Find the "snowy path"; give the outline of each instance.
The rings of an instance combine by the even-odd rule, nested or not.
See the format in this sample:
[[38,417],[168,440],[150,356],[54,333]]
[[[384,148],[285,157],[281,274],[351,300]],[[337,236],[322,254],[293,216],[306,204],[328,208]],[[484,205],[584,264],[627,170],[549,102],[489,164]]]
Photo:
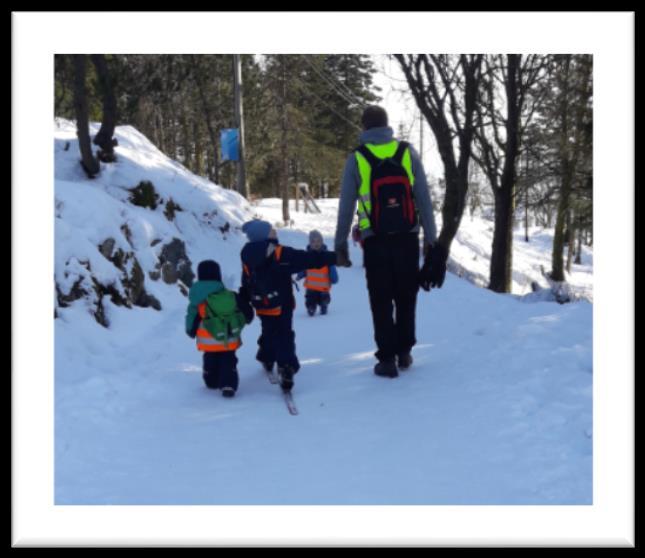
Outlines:
[[[354,248],[352,269],[341,269],[329,316],[306,317],[299,292],[295,323],[297,348],[302,364],[293,392],[301,415],[289,416],[277,387],[270,385],[254,358],[259,327],[257,320],[243,332],[244,345],[239,352],[240,390],[232,401],[202,386],[201,357],[183,331],[183,300],[160,313],[139,309],[115,314],[114,336],[77,335],[79,321],[89,329],[99,328],[84,312],[68,309],[56,324],[56,504],[583,504],[592,502],[592,306],[586,302],[561,306],[551,303],[528,304],[483,290],[450,275],[441,290],[420,294],[414,366],[396,379],[375,378],[371,321],[359,251]],[[304,248],[306,234],[296,231],[280,231],[282,243]]]

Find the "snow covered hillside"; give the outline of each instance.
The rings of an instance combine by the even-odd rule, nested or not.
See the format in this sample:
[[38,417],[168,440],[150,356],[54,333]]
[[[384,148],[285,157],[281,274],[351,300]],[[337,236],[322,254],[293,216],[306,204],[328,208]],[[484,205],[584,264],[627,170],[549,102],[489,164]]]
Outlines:
[[[102,164],[100,175],[89,181],[80,166],[75,124],[57,119],[55,134],[55,198],[56,220],[55,269],[57,312],[80,299],[99,322],[108,325],[117,307],[141,307],[161,309],[168,298],[175,300],[178,292],[191,282],[193,272],[189,263],[202,259],[216,251],[224,261],[237,264],[235,254],[244,238],[239,229],[241,223],[253,216],[247,202],[235,192],[221,188],[191,173],[181,165],[165,156],[141,134],[130,126],[119,126],[116,132],[118,161],[114,164]],[[98,131],[98,125],[92,125],[92,135]]]
[[[220,261],[226,286],[237,287],[240,273],[239,251],[244,241],[238,225],[255,214],[274,222],[280,219],[277,202],[266,200],[253,208],[237,195],[193,175],[155,149],[141,134],[129,127],[118,128],[117,165],[104,166],[96,180],[86,180],[79,166],[74,127],[62,121],[56,133],[56,250],[57,316],[55,329],[55,504],[590,504],[592,500],[592,304],[585,302],[561,305],[550,302],[527,303],[517,296],[494,294],[450,273],[442,289],[419,295],[414,365],[395,379],[375,377],[371,318],[359,247],[349,245],[354,266],[340,269],[328,316],[307,317],[300,290],[294,324],[302,368],[295,378],[294,396],[301,414],[289,416],[277,386],[270,385],[255,358],[258,320],[245,329],[239,354],[240,389],[232,400],[203,387],[200,355],[184,332],[186,262],[190,260],[193,273],[202,258]],[[304,249],[309,229],[318,227],[331,247],[335,222],[335,201],[322,201],[323,215],[293,213],[294,226],[277,232],[282,243]],[[161,201],[154,208],[132,205],[130,189],[150,180]],[[453,255],[464,267],[475,252],[485,261],[486,240],[464,255],[465,235]],[[545,259],[546,243],[532,243],[536,261]],[[165,215],[170,199],[182,209]],[[464,219],[463,233],[479,238]]]

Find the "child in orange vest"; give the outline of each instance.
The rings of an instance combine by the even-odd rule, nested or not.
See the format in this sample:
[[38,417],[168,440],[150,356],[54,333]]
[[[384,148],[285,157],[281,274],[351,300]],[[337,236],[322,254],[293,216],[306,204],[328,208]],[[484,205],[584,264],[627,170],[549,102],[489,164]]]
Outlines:
[[[241,346],[241,339],[239,335],[232,334],[229,338],[222,342],[217,340],[208,329],[204,321],[207,317],[206,303],[210,295],[223,292],[230,297],[231,305],[241,312],[247,324],[253,320],[253,310],[246,298],[232,292],[227,292],[221,280],[221,271],[217,262],[210,260],[201,261],[198,267],[198,280],[190,287],[189,296],[189,303],[186,315],[186,333],[192,338],[196,339],[198,350],[203,351],[203,379],[207,387],[213,389],[221,389],[223,397],[233,397],[238,387],[239,381],[237,366],[236,350]],[[233,305],[233,296],[235,301]]]
[[[319,305],[321,315],[325,315],[331,300],[330,293],[332,284],[338,283],[338,277],[336,266],[332,265],[316,269],[309,269],[297,275],[298,280],[304,278],[304,285],[306,290],[305,297],[305,304],[307,311],[310,316],[314,315]],[[320,232],[316,230],[312,230],[309,234],[309,244],[306,250],[317,252],[326,252],[327,248],[323,241],[323,238]]]

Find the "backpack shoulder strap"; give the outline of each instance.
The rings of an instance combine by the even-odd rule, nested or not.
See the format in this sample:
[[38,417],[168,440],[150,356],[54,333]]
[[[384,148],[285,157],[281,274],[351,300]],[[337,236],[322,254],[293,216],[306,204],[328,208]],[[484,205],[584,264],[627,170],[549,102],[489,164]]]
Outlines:
[[405,141],[400,141],[396,151],[392,158],[395,162],[401,165],[405,151],[409,148],[410,144]]
[[362,144],[354,150],[359,153],[367,160],[371,167],[374,167],[381,163],[381,160],[376,157],[366,145]]

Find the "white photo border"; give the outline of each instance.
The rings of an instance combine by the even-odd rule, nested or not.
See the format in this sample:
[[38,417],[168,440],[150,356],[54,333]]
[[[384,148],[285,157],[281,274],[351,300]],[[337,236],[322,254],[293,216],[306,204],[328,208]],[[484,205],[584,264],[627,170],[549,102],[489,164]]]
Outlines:
[[[634,546],[634,89],[634,12],[133,12],[16,12],[12,13],[12,299],[12,546],[284,546]],[[93,53],[289,53],[356,52],[375,54],[398,52],[460,52],[591,53],[594,57],[594,266],[594,494],[591,506],[54,506],[53,445],[54,426],[53,321],[39,320],[39,347],[32,347],[27,332],[36,309],[53,308],[53,53]],[[372,33],[376,29],[397,29],[396,33]]]

